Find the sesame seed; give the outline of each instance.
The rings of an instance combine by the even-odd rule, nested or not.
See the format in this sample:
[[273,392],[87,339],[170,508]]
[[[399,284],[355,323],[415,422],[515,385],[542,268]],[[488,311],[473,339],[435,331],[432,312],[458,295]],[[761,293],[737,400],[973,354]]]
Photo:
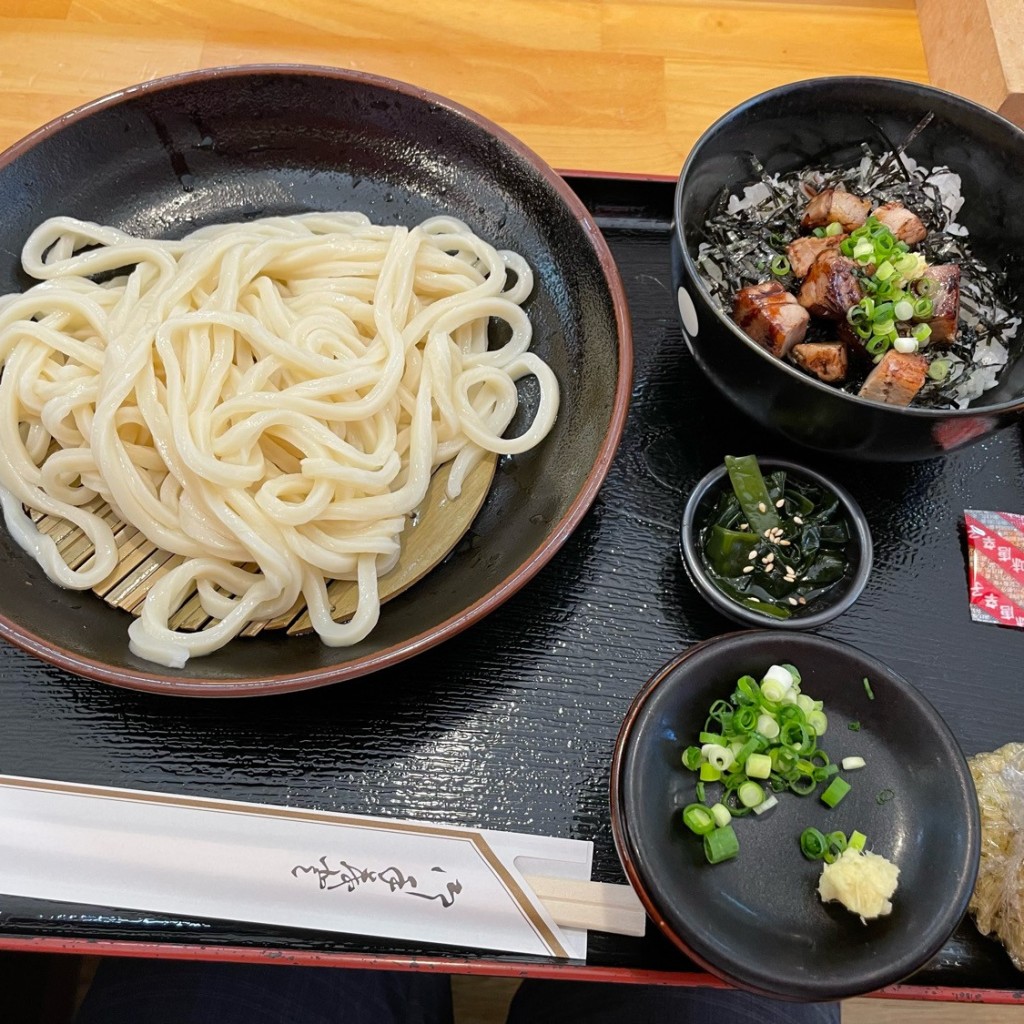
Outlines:
[[767,508],[764,502],[760,502],[758,505],[758,510],[763,513],[767,511]]
[[791,542],[788,540],[783,539],[779,541],[780,546],[791,546]]
[[775,553],[773,552],[769,552],[765,557],[764,561],[772,561],[775,557]]
[[749,524],[745,522],[740,524],[740,528],[741,530],[745,530],[749,529]]
[[763,536],[767,538],[770,538],[772,533],[771,528],[767,529],[763,532]]
[[750,551],[748,556],[748,560],[754,561],[758,556],[758,552],[756,548],[755,548]]
[[746,565],[742,570],[743,573],[749,573],[754,572],[755,566],[751,565]]
[[755,597],[750,597],[749,600],[752,603],[760,603],[760,599],[759,599]]
[[789,597],[789,603],[794,606],[798,604],[797,600],[791,597],[790,599]]
[[805,598],[801,596],[798,600],[799,605],[806,605],[807,603],[806,598]]
[[803,519],[798,516],[794,516],[793,518],[793,522],[798,525],[803,525]]
[[783,507],[785,503],[785,499],[784,498],[780,498],[775,504],[776,508],[781,508]]

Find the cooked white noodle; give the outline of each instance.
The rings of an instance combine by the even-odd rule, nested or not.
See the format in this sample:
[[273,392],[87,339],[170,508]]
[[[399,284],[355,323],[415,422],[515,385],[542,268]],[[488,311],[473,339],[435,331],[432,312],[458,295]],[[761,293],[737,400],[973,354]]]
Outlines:
[[[519,454],[546,436],[557,414],[559,390],[551,369],[529,349],[532,326],[521,305],[532,289],[532,271],[520,255],[495,250],[453,217],[435,217],[413,228],[379,226],[357,213],[317,213],[204,228],[179,241],[141,240],[108,227],[61,217],[46,221],[31,234],[22,253],[24,270],[42,283],[0,300],[0,494],[9,531],[60,586],[87,590],[108,578],[119,560],[111,526],[82,506],[99,496],[155,545],[186,560],[154,584],[128,633],[135,655],[173,668],[221,647],[249,624],[289,612],[301,594],[320,639],[333,646],[354,644],[371,632],[379,616],[378,578],[395,565],[406,518],[422,503],[432,471],[453,459],[449,488],[452,497],[484,452]],[[21,506],[74,522],[91,539],[96,553],[77,570],[65,563],[52,540],[39,533]],[[520,437],[502,438],[517,408],[516,379],[536,376],[540,397],[534,421]],[[333,622],[326,580],[358,580],[358,608],[349,623]],[[196,588],[211,625],[192,634],[169,628],[170,618]],[[488,350],[489,319],[507,322],[510,336],[500,348]]]

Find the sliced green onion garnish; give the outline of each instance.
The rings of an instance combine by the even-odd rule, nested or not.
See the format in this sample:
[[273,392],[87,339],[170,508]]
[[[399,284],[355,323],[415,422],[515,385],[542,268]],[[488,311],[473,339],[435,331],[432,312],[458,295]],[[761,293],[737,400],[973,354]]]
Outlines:
[[824,236],[833,237],[844,232],[841,224],[837,222],[831,222],[824,230]]
[[789,273],[791,268],[789,260],[785,256],[779,255],[772,260],[770,266],[772,273],[778,276],[784,276]]
[[765,796],[764,790],[758,783],[751,781],[746,781],[737,789],[737,795],[740,802],[744,807],[754,808],[764,800]]
[[712,864],[717,864],[736,856],[739,849],[738,840],[731,825],[723,825],[704,835],[704,847],[706,859]]
[[816,828],[809,827],[803,831],[800,837],[800,844],[801,850],[805,857],[812,860],[821,860],[824,855],[827,847],[826,836]]
[[861,851],[864,849],[866,842],[866,835],[856,830],[849,836],[848,846],[856,850]]
[[949,361],[939,359],[934,361],[930,364],[927,372],[929,377],[935,381],[942,381],[948,376],[950,369],[950,365]]
[[728,808],[722,803],[718,802],[711,807],[711,811],[715,822],[716,827],[722,827],[730,824],[732,819],[732,815]]
[[857,756],[849,756],[843,758],[842,763],[843,770],[852,770],[865,767],[866,762],[863,757]]
[[720,744],[723,738],[721,733],[718,733],[706,731],[701,731],[698,738],[701,745],[710,743],[715,744]]
[[720,780],[721,776],[721,772],[711,764],[707,763],[703,763],[700,767],[700,780],[704,782],[715,782]]
[[916,292],[921,296],[931,296],[937,292],[939,285],[936,279],[925,276],[917,280],[915,287]]
[[915,326],[912,332],[912,336],[920,343],[925,343],[930,337],[932,333],[932,329],[928,323],[920,323]]
[[826,228],[818,226],[814,228],[812,232],[813,235],[818,238],[824,238],[826,235]]
[[767,779],[771,776],[772,764],[770,756],[760,753],[755,753],[748,756],[746,760],[746,773],[749,778],[758,779]]
[[768,794],[762,802],[753,808],[755,814],[759,815],[777,805],[778,801],[774,794]]
[[848,723],[848,729],[852,731],[860,731],[861,727],[861,723],[855,720]]
[[929,297],[923,297],[916,300],[913,305],[913,310],[914,316],[920,319],[926,319],[932,316],[934,309],[934,303]]
[[694,771],[699,769],[702,759],[701,748],[694,746],[689,746],[684,751],[682,755],[682,763],[688,769]]
[[838,831],[830,832],[826,837],[826,850],[824,858],[827,863],[832,863],[844,852],[847,847],[848,843],[845,833]]
[[698,801],[702,803],[706,803],[706,794],[705,783],[699,780],[695,786],[695,790]]
[[683,809],[683,823],[693,832],[698,835],[705,835],[713,830],[717,826],[711,810],[702,803],[693,803]]
[[848,258],[853,256],[854,250],[857,243],[857,240],[854,233],[845,239],[840,244],[840,253]]
[[816,710],[807,715],[807,725],[820,737],[826,733],[827,729],[827,717],[821,710]]
[[897,320],[904,321],[908,321],[912,319],[915,313],[915,308],[914,304],[906,300],[899,300],[894,307],[894,315]]
[[841,802],[850,790],[850,785],[841,778],[836,777],[823,792],[820,799],[829,807],[834,807]]
[[874,700],[874,694],[872,689],[868,678],[864,676],[863,684],[865,691],[867,695],[869,700]]
[[876,268],[874,276],[879,280],[883,282],[888,281],[895,273],[895,269],[889,261],[885,260]]

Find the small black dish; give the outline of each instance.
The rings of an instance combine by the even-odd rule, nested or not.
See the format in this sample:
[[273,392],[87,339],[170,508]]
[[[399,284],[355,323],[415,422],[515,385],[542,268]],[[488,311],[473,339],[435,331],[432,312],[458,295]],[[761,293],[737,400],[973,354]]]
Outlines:
[[851,529],[851,539],[846,552],[850,560],[850,568],[846,576],[825,593],[804,608],[796,609],[790,619],[779,619],[743,607],[717,587],[702,564],[699,548],[699,528],[711,511],[723,486],[728,486],[727,470],[723,464],[710,472],[698,482],[686,503],[681,523],[680,544],[683,561],[691,581],[705,599],[720,612],[741,625],[790,630],[812,629],[821,626],[845,611],[859,598],[870,576],[873,558],[873,545],[866,517],[858,504],[846,489],[818,473],[805,467],[785,460],[758,459],[764,474],[780,469],[830,491],[837,496]]
[[[718,637],[695,646],[657,672],[636,697],[619,732],[612,768],[611,793],[613,835],[624,870],[656,925],[683,952],[728,983],[774,997],[805,1001],[842,999],[893,985],[922,967],[941,949],[965,913],[976,879],[980,853],[979,817],[974,786],[963,754],[945,722],[920,692],[888,667],[853,647],[810,634],[747,631]],[[831,810],[815,795],[781,794],[772,810],[736,820],[739,856],[716,866],[706,862],[701,841],[682,824],[680,809],[695,800],[696,775],[680,765],[681,752],[697,738],[713,700],[728,697],[743,673],[760,678],[772,663],[793,663],[802,674],[801,691],[822,701],[830,724],[820,743],[834,761],[857,754],[866,760],[865,768],[843,773],[853,789]],[[822,904],[816,890],[821,864],[804,859],[799,844],[800,832],[809,827],[866,834],[867,848],[892,860],[901,869],[891,915],[865,923],[837,903]],[[873,700],[861,681],[869,678]]]
[[861,144],[906,139],[928,113],[934,119],[905,149],[923,167],[948,166],[961,177],[964,203],[956,219],[968,229],[972,249],[991,266],[1008,274],[1007,295],[1019,301],[1024,293],[1024,263],[1013,256],[1024,243],[1024,205],[1019,200],[1020,167],[1024,164],[1024,131],[977,103],[920,83],[881,78],[833,76],[793,83],[757,95],[724,114],[695,142],[681,171],[675,195],[672,266],[683,336],[697,364],[723,395],[760,424],[805,447],[870,461],[910,461],[930,458],[971,443],[1019,419],[1024,411],[1024,362],[1019,345],[999,384],[963,409],[905,408],[864,399],[822,382],[768,353],[723,312],[710,294],[696,261],[710,211],[724,189],[735,195],[756,178],[750,157],[755,157],[769,175],[829,164],[852,166],[862,157]]

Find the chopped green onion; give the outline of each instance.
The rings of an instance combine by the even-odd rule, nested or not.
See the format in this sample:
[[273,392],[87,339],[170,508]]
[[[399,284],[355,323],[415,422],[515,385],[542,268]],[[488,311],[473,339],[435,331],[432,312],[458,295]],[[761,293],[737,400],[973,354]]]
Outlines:
[[770,740],[776,739],[779,736],[780,728],[778,721],[773,717],[767,713],[763,713],[757,718],[756,731]]
[[837,804],[841,802],[851,789],[850,784],[841,778],[836,777],[823,792],[820,799],[829,807],[834,808]]
[[717,828],[722,827],[730,824],[732,817],[731,813],[727,807],[722,803],[718,802],[711,807],[711,811]]
[[[855,234],[849,236],[840,243],[840,253],[848,258],[853,256],[854,251],[857,241]],[[817,228],[815,232],[817,234]]]
[[763,789],[758,783],[751,781],[747,781],[737,788],[737,796],[740,802],[744,807],[753,808],[762,802],[765,798],[765,794]]
[[932,333],[932,330],[929,324],[926,323],[916,324],[912,332],[912,336],[920,343],[926,342],[930,337]]
[[824,858],[827,863],[832,863],[844,852],[847,847],[848,843],[845,833],[838,831],[833,831],[826,836],[826,850]]
[[714,744],[721,744],[723,734],[705,731],[701,731],[698,738],[702,745],[711,743]]
[[892,789],[887,788],[879,792],[879,793],[876,797],[876,802],[879,804],[883,804],[889,802],[896,796]]
[[932,300],[927,297],[923,297],[916,300],[913,304],[913,315],[922,320],[931,317],[934,311],[934,305]]
[[826,235],[826,228],[818,226],[814,228],[812,232],[813,235],[818,238],[824,238]]
[[706,803],[706,796],[705,783],[701,781],[698,781],[695,788],[697,799],[702,803]]
[[924,276],[920,278],[916,283],[916,290],[918,295],[923,296],[930,296],[936,293],[939,287],[939,283],[936,279]]
[[821,710],[814,710],[807,717],[807,725],[820,737],[826,734],[827,728],[827,717]]
[[948,376],[951,363],[947,360],[937,359],[930,364],[927,372],[929,377],[933,380],[938,381],[942,381]]
[[824,230],[824,236],[833,237],[844,232],[841,224],[837,222],[831,222]]
[[779,255],[772,260],[770,266],[772,273],[778,276],[784,276],[789,273],[791,268],[789,260],[785,256]]
[[773,807],[777,805],[778,801],[774,794],[769,794],[762,802],[754,807],[754,813],[758,815],[762,814]]
[[877,267],[874,275],[877,279],[883,282],[888,281],[896,272],[892,264],[887,259]]
[[702,757],[701,748],[694,746],[689,746],[684,751],[682,755],[682,763],[688,769],[693,771],[698,769],[701,764]]
[[823,858],[827,847],[826,836],[816,828],[810,827],[803,831],[800,837],[800,844],[801,850],[805,857],[812,860],[819,860]]
[[875,700],[873,691],[869,681],[867,677],[864,677],[863,681],[863,685],[869,700]]
[[716,826],[715,819],[710,809],[701,803],[692,803],[683,809],[683,823],[694,833],[698,835],[704,835],[712,831]]
[[739,849],[738,840],[731,825],[723,825],[704,835],[704,847],[706,859],[712,864],[717,864],[736,856]]
[[843,770],[852,770],[865,767],[866,762],[863,757],[857,756],[850,756],[842,759],[842,766]]
[[908,321],[912,319],[915,314],[915,305],[907,300],[899,300],[894,307],[894,315],[897,320],[904,321]]
[[849,847],[859,851],[863,851],[866,844],[866,835],[856,830],[850,835],[848,845]]
[[700,780],[704,782],[715,782],[720,780],[721,776],[721,772],[711,764],[707,763],[703,763],[700,767]]
[[848,729],[852,731],[860,731],[861,727],[861,723],[855,720],[848,723]]
[[770,756],[760,753],[754,753],[747,756],[745,770],[748,777],[754,779],[769,779],[772,769],[772,762]]

